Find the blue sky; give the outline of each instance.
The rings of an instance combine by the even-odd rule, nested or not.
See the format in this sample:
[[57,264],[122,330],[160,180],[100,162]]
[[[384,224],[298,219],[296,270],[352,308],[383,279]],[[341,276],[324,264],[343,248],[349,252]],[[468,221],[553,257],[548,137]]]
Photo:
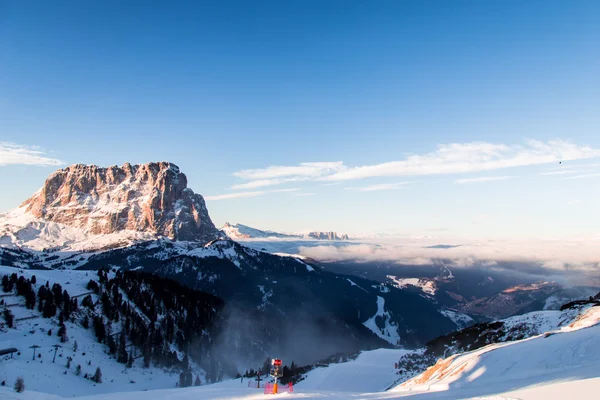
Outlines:
[[167,160],[176,163],[187,174],[190,187],[206,197],[214,223],[239,222],[262,228],[290,231],[313,229],[355,232],[389,231],[433,235],[558,237],[597,235],[599,226],[600,160],[600,3],[593,1],[272,1],[238,2],[0,1],[0,180],[4,189],[0,201],[0,213],[15,207],[41,186],[45,178],[58,167],[77,163],[107,165]]

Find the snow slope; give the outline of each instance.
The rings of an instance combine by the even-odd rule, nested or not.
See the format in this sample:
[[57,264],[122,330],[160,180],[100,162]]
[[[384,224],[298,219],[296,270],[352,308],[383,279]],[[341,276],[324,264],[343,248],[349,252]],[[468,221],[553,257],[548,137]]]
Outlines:
[[[422,374],[396,387],[391,391],[401,394],[424,392],[457,392],[464,396],[486,395],[505,392],[520,388],[552,382],[597,378],[600,374],[600,307],[593,307],[586,310],[570,324],[549,333],[520,341],[490,345],[480,349],[441,360]],[[434,396],[430,398],[444,398]]]
[[[97,342],[93,329],[86,329],[69,321],[65,322],[69,339],[68,343],[61,343],[57,334],[59,327],[55,319],[40,318],[37,310],[28,310],[23,306],[17,305],[9,308],[16,318],[16,329],[0,329],[0,349],[14,347],[20,350],[20,355],[14,354],[14,359],[7,356],[0,357],[0,381],[6,381],[11,387],[18,376],[25,378],[26,389],[67,397],[120,392],[172,388],[179,379],[179,373],[152,367],[145,370],[142,366],[142,359],[137,359],[132,368],[128,369],[106,353],[106,346]],[[58,282],[72,297],[91,292],[85,288],[90,279],[97,279],[96,273],[89,271],[55,270],[31,270],[0,266],[0,276],[15,273],[29,278],[35,274],[37,281],[36,288],[49,281],[51,285]],[[7,304],[24,304],[23,296],[7,295],[0,290],[1,299]],[[101,369],[103,376],[103,384],[97,384],[84,378],[84,374],[94,374],[97,367]],[[52,363],[54,352],[53,344],[64,346],[57,352],[56,363]],[[40,346],[36,353],[42,355],[32,360],[32,345]],[[81,376],[75,376],[76,365],[82,365]],[[70,369],[66,368],[68,356],[73,358]],[[37,315],[37,318],[22,321],[18,319]],[[51,329],[54,333],[50,336],[46,333]],[[77,341],[77,352],[73,347]],[[91,295],[95,301],[97,296]],[[0,397],[4,399],[2,391]],[[0,306],[1,311],[5,306]]]
[[465,314],[456,311],[450,310],[443,310],[439,312],[452,320],[459,328],[464,328],[469,326],[474,323],[474,320],[469,316]]
[[[377,300],[377,313],[362,324],[378,336],[393,345],[399,344],[400,338],[397,325],[392,322],[389,313],[385,309],[385,299],[378,295]],[[378,320],[383,322],[384,327],[380,327],[378,324]],[[353,281],[352,283],[356,286],[357,286]]]
[[301,392],[337,391],[342,392],[372,392],[383,391],[389,387],[397,378],[394,368],[394,363],[411,350],[385,349],[380,349],[371,351],[362,352],[356,359],[348,362],[335,364],[314,369],[307,374],[305,379],[296,385],[296,391]]
[[429,279],[423,278],[399,278],[395,276],[389,275],[387,277],[397,288],[403,289],[409,286],[413,286],[420,289],[425,293],[429,295],[435,295],[437,291],[437,288],[434,281]]

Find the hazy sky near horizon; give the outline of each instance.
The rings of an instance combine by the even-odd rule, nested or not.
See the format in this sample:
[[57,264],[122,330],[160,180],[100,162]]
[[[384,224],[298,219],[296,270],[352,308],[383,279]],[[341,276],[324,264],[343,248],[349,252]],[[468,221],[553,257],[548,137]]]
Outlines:
[[15,207],[37,190],[55,169],[77,163],[106,166],[167,160],[180,166],[193,190],[205,196],[214,223],[237,222],[260,228],[285,231],[332,230],[351,232],[397,232],[419,235],[458,235],[476,237],[598,237],[600,222],[600,3],[596,1],[297,1],[144,2],[132,1],[14,1],[0,2],[0,213]]

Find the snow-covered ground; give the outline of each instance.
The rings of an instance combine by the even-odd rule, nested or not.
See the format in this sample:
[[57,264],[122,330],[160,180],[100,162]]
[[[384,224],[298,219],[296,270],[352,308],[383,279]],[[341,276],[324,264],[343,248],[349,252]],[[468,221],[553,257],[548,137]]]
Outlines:
[[[594,307],[586,310],[568,325],[554,331],[528,339],[514,342],[490,345],[480,349],[441,360],[425,372],[391,390],[399,394],[424,393],[438,393],[427,398],[444,398],[450,393],[464,397],[471,397],[496,394],[524,389],[528,387],[560,382],[597,378],[600,374],[600,307]],[[585,392],[577,393],[576,398],[584,398]]]
[[[393,345],[397,345],[400,341],[400,337],[398,333],[398,326],[392,322],[389,313],[385,309],[385,299],[378,295],[377,300],[377,313],[362,324],[382,339]],[[385,327],[381,328],[377,325],[377,319],[383,320],[384,326]]]
[[393,284],[395,286],[401,289],[403,289],[410,285],[420,289],[425,293],[429,295],[436,295],[437,288],[434,281],[430,279],[422,278],[399,278],[392,275],[388,275],[387,277]]
[[450,310],[443,310],[439,312],[452,320],[460,329],[465,328],[469,326],[474,323],[474,320],[469,316],[465,314],[456,311]]
[[314,369],[307,374],[305,379],[295,386],[298,393],[326,391],[351,392],[378,392],[386,390],[397,378],[393,365],[404,355],[410,352],[409,350],[387,349],[380,349],[362,352],[355,360]]

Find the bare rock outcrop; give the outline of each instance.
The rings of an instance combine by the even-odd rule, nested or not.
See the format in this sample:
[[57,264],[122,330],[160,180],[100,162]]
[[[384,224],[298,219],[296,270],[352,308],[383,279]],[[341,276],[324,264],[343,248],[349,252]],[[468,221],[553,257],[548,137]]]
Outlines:
[[155,162],[141,165],[133,165],[126,163],[122,167],[114,166],[103,168],[93,165],[84,165],[78,164],[56,171],[46,181],[43,187],[21,206],[38,218],[80,228],[90,234],[105,234],[125,230],[145,232],[168,237],[175,240],[183,240],[207,242],[218,237],[219,233],[210,219],[203,197],[187,187],[187,178],[176,165],[168,162]]

